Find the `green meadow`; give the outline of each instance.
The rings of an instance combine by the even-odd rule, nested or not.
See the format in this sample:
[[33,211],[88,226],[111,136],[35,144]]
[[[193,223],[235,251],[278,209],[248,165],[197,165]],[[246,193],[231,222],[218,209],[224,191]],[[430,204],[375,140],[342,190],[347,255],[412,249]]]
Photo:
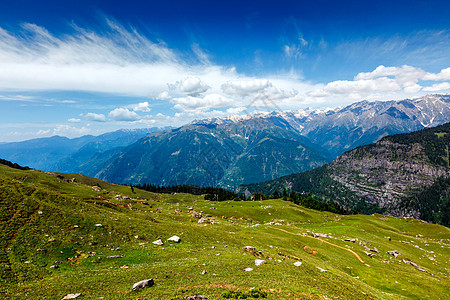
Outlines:
[[[253,290],[262,291],[254,294],[269,299],[447,299],[450,291],[450,231],[447,227],[426,223],[418,220],[377,215],[340,215],[312,210],[281,200],[212,202],[190,194],[157,194],[113,184],[76,174],[60,174],[31,170],[24,171],[0,165],[0,299],[61,299],[69,293],[82,293],[77,299],[183,299],[195,295],[202,295],[212,299],[225,299],[226,295],[236,298],[251,295]],[[135,291],[131,290],[134,283],[152,277],[154,286]],[[175,235],[182,239],[179,243],[167,241]],[[401,254],[395,257],[386,252],[396,250]],[[255,266],[255,259],[265,260],[264,264]],[[163,245],[152,244],[158,239],[162,239]],[[248,245],[255,249],[243,249]]]

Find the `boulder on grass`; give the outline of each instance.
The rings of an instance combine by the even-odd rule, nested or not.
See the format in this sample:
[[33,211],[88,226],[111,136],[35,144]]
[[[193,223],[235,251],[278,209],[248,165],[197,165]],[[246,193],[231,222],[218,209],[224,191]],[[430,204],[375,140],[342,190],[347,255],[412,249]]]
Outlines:
[[154,285],[154,280],[152,279],[146,279],[148,280],[143,280],[138,282],[134,284],[132,289],[133,291],[137,291],[141,289],[146,287],[150,287]]
[[179,243],[181,240],[181,238],[175,235],[171,237],[167,240],[169,241],[176,242],[174,243]]

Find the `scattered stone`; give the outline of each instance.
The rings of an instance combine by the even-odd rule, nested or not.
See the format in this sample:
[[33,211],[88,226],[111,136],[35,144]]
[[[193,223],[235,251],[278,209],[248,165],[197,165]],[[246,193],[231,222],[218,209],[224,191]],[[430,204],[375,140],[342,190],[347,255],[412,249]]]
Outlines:
[[54,242],[55,240],[56,239],[52,238],[47,241],[49,242]]
[[178,208],[174,210],[177,212],[182,212],[182,210]]
[[42,211],[38,211],[38,214],[41,215],[44,213]]
[[160,245],[160,246],[164,244],[161,239],[158,239],[158,240],[151,242],[156,245]]
[[246,246],[242,248],[245,250],[255,251],[257,249],[255,247],[251,246]]
[[265,260],[255,259],[255,265],[258,266],[259,266],[263,264],[267,262]]
[[377,253],[381,252],[375,247],[372,249],[368,249],[373,252]]
[[42,249],[41,248],[37,249],[37,252],[46,252],[46,249]]
[[356,239],[353,239],[348,238],[344,239],[344,241],[353,242],[351,243],[356,243]]
[[298,267],[302,265],[302,262],[298,261],[294,263],[295,264],[293,265]]
[[327,234],[317,233],[313,233],[313,237],[315,238],[322,237],[332,237]]
[[27,264],[31,263],[31,261],[26,261],[23,263]]
[[208,297],[201,295],[192,295],[194,296],[190,296],[186,298],[186,300],[190,300],[201,299],[208,299]]
[[103,227],[103,225],[101,224],[95,224],[96,227]]
[[405,263],[410,265],[414,267],[419,271],[421,271],[427,273],[429,272],[423,269],[417,264],[409,260],[402,259],[404,260],[401,260]]
[[79,226],[77,225],[72,226],[75,228],[79,228]]
[[214,249],[217,247],[213,246],[210,248]]
[[203,275],[207,274],[207,272],[208,271],[204,270],[200,273]]
[[372,258],[374,256],[376,256],[376,254],[369,252],[364,252],[366,255]]
[[248,267],[243,270],[247,272],[253,271],[253,269],[249,267]]
[[181,238],[175,235],[175,236],[170,237],[168,240],[169,241],[176,242],[174,243],[179,243],[181,240]]
[[54,264],[57,265],[61,264],[63,262],[59,261],[55,261]]
[[191,214],[191,216],[199,219],[202,218],[202,214],[195,211],[192,211]]
[[198,221],[199,224],[205,223],[208,224],[213,224],[215,223],[211,220],[207,218],[203,217],[201,217]]
[[60,267],[57,265],[51,265],[50,268],[54,269],[58,269]]
[[132,290],[135,291],[139,290],[146,287],[150,287],[154,285],[154,280],[152,279],[146,279],[148,280],[143,280],[138,282],[133,285]]
[[74,294],[68,294],[61,299],[63,300],[70,299],[74,299],[82,295],[80,294],[82,293],[76,293]]
[[322,272],[326,272],[328,271],[319,267],[315,267],[318,269]]
[[394,256],[396,258],[401,255],[397,250],[394,250],[386,252],[390,255]]
[[126,256],[124,255],[115,255],[111,256],[109,256],[105,257],[108,259],[115,258],[122,258]]
[[129,265],[124,265],[119,268],[125,269],[129,268]]

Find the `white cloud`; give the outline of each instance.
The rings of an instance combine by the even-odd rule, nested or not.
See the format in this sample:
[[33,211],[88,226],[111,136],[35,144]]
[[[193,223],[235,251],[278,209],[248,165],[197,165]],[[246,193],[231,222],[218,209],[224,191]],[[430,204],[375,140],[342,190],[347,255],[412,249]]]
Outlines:
[[450,89],[450,83],[448,82],[444,82],[440,83],[434,84],[432,86],[426,87],[423,88],[424,91],[431,91],[429,92],[440,91]]
[[192,96],[176,98],[170,100],[175,104],[174,107],[182,111],[197,111],[208,110],[212,108],[217,108],[229,106],[234,104],[236,102],[232,99],[218,94],[209,94],[202,97],[192,97]]
[[101,114],[93,113],[86,113],[88,114],[84,115],[84,118],[89,121],[101,122],[105,122],[106,120],[106,119],[105,115]]
[[272,86],[269,80],[265,79],[252,79],[250,80],[239,80],[229,81],[225,83],[221,86],[223,92],[228,95],[232,96],[236,96],[245,97],[261,92],[267,88]]
[[41,136],[52,136],[56,135],[65,136],[78,136],[85,135],[90,133],[90,129],[89,128],[84,126],[80,128],[67,125],[59,124],[54,127],[56,128],[51,128],[44,130],[42,129],[37,132],[36,135]]
[[79,123],[82,121],[80,119],[76,118],[71,118],[67,120],[68,122],[75,123]]
[[130,109],[124,108],[117,108],[109,112],[108,116],[115,121],[135,121],[140,119],[141,118],[138,114],[133,111],[128,110]]
[[422,78],[425,80],[431,80],[435,81],[446,80],[450,80],[450,67],[443,69],[438,73],[436,74],[432,73],[428,73]]
[[345,80],[334,81],[327,84],[325,88],[325,91],[335,94],[348,94],[358,92],[363,92],[365,93],[379,91],[395,91],[401,89],[398,83],[394,79],[390,79],[386,77],[380,77],[382,78],[370,79],[364,79],[351,81]]
[[131,108],[135,111],[146,112],[150,112],[151,110],[149,106],[149,104],[146,100],[146,102],[142,102],[131,106],[130,108]]
[[206,92],[210,87],[201,81],[201,79],[197,77],[189,77],[182,80],[178,81],[174,84],[168,84],[169,89],[179,92],[185,95],[194,96],[198,96]]
[[167,100],[171,99],[171,98],[168,92],[166,91],[164,91],[160,93],[156,96],[156,99],[161,100]]

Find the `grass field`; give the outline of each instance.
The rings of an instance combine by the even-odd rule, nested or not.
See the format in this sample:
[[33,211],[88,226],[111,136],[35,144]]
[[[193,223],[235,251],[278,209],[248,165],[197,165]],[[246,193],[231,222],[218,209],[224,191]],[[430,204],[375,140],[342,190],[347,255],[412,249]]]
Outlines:
[[[448,228],[415,220],[376,215],[339,215],[311,210],[281,200],[212,202],[203,200],[202,196],[156,194],[111,184],[76,174],[50,174],[33,170],[23,171],[0,165],[0,273],[0,299],[61,299],[69,293],[81,293],[80,299],[181,299],[195,295],[203,295],[211,299],[226,299],[222,296],[229,291],[240,291],[245,293],[255,288],[267,292],[267,299],[447,299],[450,291],[450,232]],[[138,291],[132,291],[133,283],[153,277],[155,285]],[[175,234],[181,238],[181,243],[171,243],[166,240]],[[203,215],[205,223],[200,223],[193,211]],[[257,267],[254,259],[262,259],[267,262]],[[160,246],[151,243],[160,238],[165,244]],[[397,257],[387,254],[396,249],[401,255]],[[252,246],[257,250],[244,250],[244,246]],[[408,263],[416,263],[423,271]],[[301,267],[293,264],[298,261],[302,262]],[[370,258],[365,252],[376,254]]]

